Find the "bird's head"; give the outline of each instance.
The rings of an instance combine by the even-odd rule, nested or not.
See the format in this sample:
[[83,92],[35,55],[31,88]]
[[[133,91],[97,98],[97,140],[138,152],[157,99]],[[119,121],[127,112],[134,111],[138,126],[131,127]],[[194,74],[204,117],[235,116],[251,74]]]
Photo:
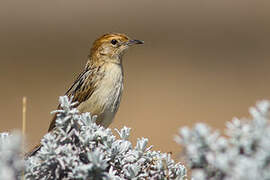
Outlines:
[[95,41],[92,46],[90,54],[90,58],[94,59],[98,59],[104,61],[109,61],[117,63],[121,63],[121,60],[122,56],[126,51],[129,47],[138,44],[143,44],[144,42],[139,40],[135,40],[128,37],[127,35],[118,33],[110,33],[102,36]]

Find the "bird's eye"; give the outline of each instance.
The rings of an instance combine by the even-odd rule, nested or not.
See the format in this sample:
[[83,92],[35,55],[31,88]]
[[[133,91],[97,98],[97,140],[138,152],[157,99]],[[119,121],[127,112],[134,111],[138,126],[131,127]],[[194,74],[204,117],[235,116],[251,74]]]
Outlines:
[[118,41],[114,39],[112,39],[111,41],[111,45],[112,44],[114,45],[118,43]]

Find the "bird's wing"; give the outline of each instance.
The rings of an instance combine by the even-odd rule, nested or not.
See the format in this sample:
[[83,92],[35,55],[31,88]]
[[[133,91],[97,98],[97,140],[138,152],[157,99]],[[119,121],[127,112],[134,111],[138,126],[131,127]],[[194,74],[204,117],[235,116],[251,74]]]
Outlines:
[[95,69],[91,69],[87,68],[81,73],[70,88],[66,93],[65,95],[66,95],[69,97],[73,96],[73,102],[78,102],[78,104],[86,100],[90,97],[93,92],[95,88],[95,80],[92,75],[94,73]]
[[[91,96],[95,89],[97,84],[96,82],[98,81],[97,76],[98,78],[102,78],[102,77],[94,75],[93,74],[99,73],[99,67],[86,67],[83,72],[79,75],[73,84],[66,93],[65,95],[66,95],[69,97],[73,97],[72,101],[74,102],[78,102],[77,106],[81,103],[85,101]],[[56,117],[56,113],[52,120],[49,127],[48,132],[54,129],[55,125]],[[60,105],[59,104],[58,109],[60,109]]]

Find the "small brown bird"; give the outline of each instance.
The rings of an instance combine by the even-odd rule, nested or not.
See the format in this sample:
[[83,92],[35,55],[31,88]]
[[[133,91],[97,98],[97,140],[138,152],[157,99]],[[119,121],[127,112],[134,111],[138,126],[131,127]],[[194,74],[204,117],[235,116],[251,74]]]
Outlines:
[[[127,49],[131,46],[138,44],[143,44],[143,41],[131,39],[127,35],[118,33],[110,33],[102,36],[95,41],[94,42],[90,52],[89,58],[86,65],[84,69],[66,93],[66,95],[70,97],[73,96],[73,101],[78,101],[77,108],[81,113],[85,112],[89,112],[93,115],[97,115],[96,123],[105,127],[107,127],[111,124],[114,117],[119,107],[121,97],[123,89],[123,73],[122,58]],[[56,114],[50,124],[48,131],[55,129]],[[29,154],[30,156],[36,153],[40,148],[40,144],[33,149]]]

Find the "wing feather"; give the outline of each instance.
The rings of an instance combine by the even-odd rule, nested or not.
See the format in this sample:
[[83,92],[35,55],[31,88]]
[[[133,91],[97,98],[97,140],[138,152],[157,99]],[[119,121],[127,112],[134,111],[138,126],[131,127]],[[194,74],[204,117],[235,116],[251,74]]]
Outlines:
[[[65,94],[66,95],[69,97],[73,96],[73,102],[78,102],[78,105],[83,102],[85,101],[91,96],[95,89],[97,84],[96,82],[98,81],[97,77],[102,78],[102,77],[94,75],[94,74],[99,73],[99,67],[95,67],[87,66],[81,74],[77,77],[75,81]],[[56,114],[55,114],[51,122],[49,127],[48,132],[55,128],[55,126],[56,116],[57,118]],[[58,107],[59,110],[60,106],[60,104]]]

